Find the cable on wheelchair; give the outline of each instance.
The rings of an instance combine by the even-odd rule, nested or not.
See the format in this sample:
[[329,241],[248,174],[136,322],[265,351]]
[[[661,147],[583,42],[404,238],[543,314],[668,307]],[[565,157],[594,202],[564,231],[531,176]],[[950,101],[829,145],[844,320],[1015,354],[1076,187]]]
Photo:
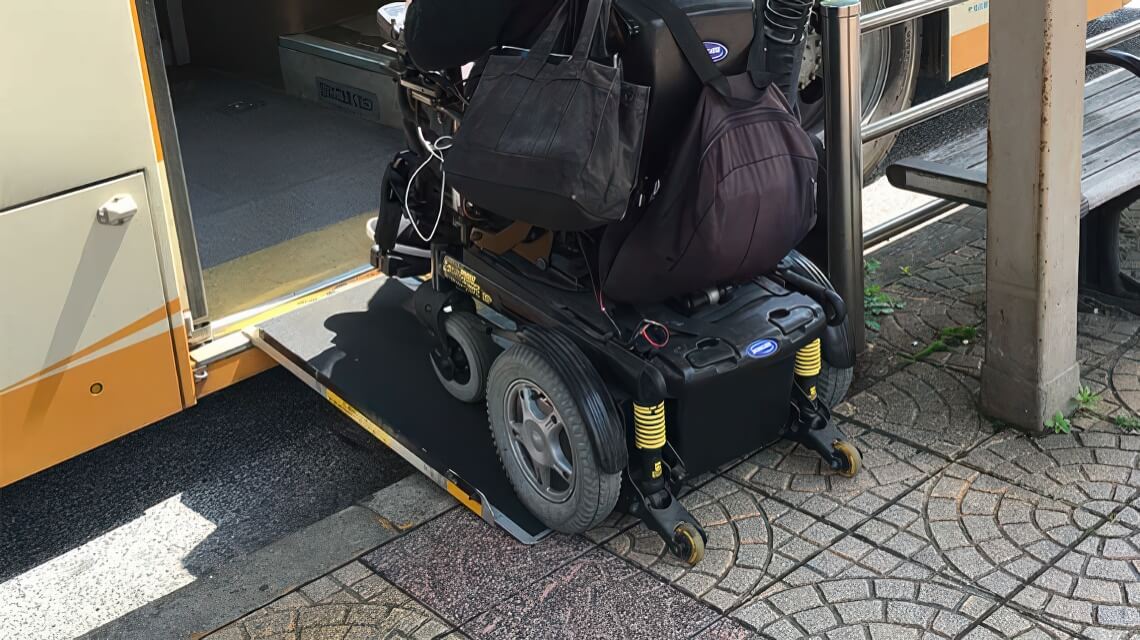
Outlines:
[[[452,136],[439,136],[434,140],[430,141],[427,148],[429,156],[413,173],[408,182],[405,193],[404,206],[405,212],[414,231],[424,243],[430,243],[437,231],[441,221],[446,195],[446,171],[444,167],[444,157],[443,152],[452,147]],[[430,233],[426,236],[422,233],[410,208],[409,203],[411,190],[419,174],[434,159],[439,160],[441,167],[440,202],[436,220]],[[446,146],[441,146],[441,142],[446,142]]]

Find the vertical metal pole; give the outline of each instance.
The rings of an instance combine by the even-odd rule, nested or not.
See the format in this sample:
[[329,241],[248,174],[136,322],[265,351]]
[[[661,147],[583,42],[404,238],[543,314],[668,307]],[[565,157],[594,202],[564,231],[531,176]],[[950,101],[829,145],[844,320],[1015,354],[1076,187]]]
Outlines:
[[860,0],[823,0],[819,7],[822,13],[825,99],[825,136],[828,206],[828,246],[830,279],[847,304],[850,335],[858,353],[865,349],[862,199],[862,138],[861,134],[862,104],[861,99]]

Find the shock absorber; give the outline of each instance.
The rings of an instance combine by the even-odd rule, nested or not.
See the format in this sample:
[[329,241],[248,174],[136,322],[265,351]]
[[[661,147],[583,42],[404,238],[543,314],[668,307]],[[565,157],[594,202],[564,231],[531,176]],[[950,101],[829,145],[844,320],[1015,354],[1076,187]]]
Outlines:
[[821,340],[817,338],[799,350],[796,355],[794,370],[797,382],[809,399],[814,402],[817,397],[816,381],[822,367]]
[[652,496],[665,488],[664,466],[662,458],[662,451],[666,443],[666,420],[665,403],[662,401],[655,404],[645,404],[635,403],[633,408],[634,424],[634,440],[642,461],[642,470],[641,487],[644,495]]
[[804,44],[808,24],[814,4],[814,0],[766,0],[763,10],[763,34],[765,71],[774,74],[775,82],[788,100],[794,113],[799,114],[798,100],[800,71],[804,54]]

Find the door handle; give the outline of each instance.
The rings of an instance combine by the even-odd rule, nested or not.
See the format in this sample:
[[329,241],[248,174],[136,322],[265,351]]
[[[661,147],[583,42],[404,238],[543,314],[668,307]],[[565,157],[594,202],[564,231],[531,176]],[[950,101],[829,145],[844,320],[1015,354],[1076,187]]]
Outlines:
[[101,206],[97,212],[97,220],[100,224],[117,226],[125,224],[131,220],[138,211],[138,205],[132,196],[128,195],[118,195],[113,198]]

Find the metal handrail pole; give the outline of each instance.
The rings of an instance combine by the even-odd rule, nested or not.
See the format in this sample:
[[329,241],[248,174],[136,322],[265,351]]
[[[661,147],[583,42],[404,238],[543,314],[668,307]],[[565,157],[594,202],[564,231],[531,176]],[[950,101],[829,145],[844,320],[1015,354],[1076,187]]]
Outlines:
[[828,262],[831,281],[847,304],[849,334],[858,353],[865,349],[862,205],[861,67],[859,18],[860,0],[823,0],[820,5],[823,27],[825,145],[828,209]]
[[944,113],[984,98],[988,95],[989,79],[982,79],[965,86],[886,117],[876,122],[864,126],[862,132],[863,143],[867,143],[934,118]]
[[[867,143],[929,120],[947,111],[955,109],[983,98],[988,94],[989,79],[982,79],[953,91],[942,95],[863,127],[863,142]],[[1088,39],[1086,43],[1086,50],[1091,51],[1110,47],[1140,34],[1140,21],[1134,21]]]
[[912,0],[869,13],[862,16],[860,23],[861,32],[865,34],[876,30],[893,26],[911,20],[935,13],[967,1],[968,0]]
[[1140,21],[1132,21],[1088,39],[1086,43],[1086,50],[1089,51],[1097,50],[1113,46],[1140,34]]
[[949,212],[969,206],[943,199],[935,199],[867,230],[863,237],[865,246],[873,246],[884,242],[892,237],[906,232],[920,225]]

